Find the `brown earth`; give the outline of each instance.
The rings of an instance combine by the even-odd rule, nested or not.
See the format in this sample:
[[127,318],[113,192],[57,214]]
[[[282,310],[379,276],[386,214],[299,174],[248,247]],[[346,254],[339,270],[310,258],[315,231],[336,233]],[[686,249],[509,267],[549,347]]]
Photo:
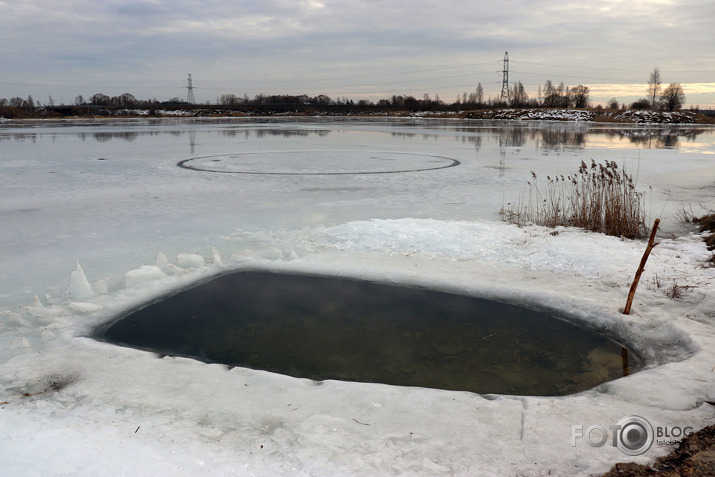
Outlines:
[[618,463],[608,472],[601,477],[638,477],[642,476],[679,477],[687,476],[702,477],[715,476],[715,425],[711,425],[684,438],[670,454],[657,458],[652,466],[646,466],[633,463]]

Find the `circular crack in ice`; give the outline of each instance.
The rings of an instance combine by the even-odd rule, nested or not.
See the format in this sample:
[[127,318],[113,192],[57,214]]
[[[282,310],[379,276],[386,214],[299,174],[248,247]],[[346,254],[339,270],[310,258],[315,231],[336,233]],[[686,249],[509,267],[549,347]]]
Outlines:
[[177,163],[178,167],[195,171],[238,174],[271,175],[339,175],[388,174],[426,171],[443,169],[457,166],[462,163],[458,160],[443,156],[417,153],[385,151],[292,151],[252,152],[215,155],[186,159]]

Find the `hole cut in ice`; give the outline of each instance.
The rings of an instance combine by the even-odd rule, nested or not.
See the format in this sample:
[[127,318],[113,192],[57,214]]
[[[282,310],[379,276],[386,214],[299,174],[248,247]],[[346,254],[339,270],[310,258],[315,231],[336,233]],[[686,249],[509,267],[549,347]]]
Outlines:
[[549,315],[515,305],[422,288],[383,284],[346,278],[253,271],[241,271],[223,275],[161,299],[95,330],[96,339],[167,355],[190,357],[203,361],[250,368],[315,380],[328,379],[467,391],[484,394],[564,395],[586,390],[639,369],[641,360],[612,340]]

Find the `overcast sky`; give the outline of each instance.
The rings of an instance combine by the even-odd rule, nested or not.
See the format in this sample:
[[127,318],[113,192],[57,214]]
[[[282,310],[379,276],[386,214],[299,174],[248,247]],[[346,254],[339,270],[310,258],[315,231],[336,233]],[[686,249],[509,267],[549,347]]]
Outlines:
[[192,74],[197,103],[214,102],[222,94],[302,94],[375,100],[401,94],[422,98],[425,93],[451,103],[462,92],[472,92],[480,82],[487,97],[500,94],[504,53],[509,51],[510,82],[521,81],[531,97],[545,80],[590,86],[592,102],[604,102],[611,97],[630,102],[644,96],[650,71],[659,66],[663,83],[680,82],[686,91],[686,104],[715,108],[715,6],[714,0],[295,0],[0,0],[0,98],[32,96],[38,102],[72,103],[78,94],[87,98],[98,92],[113,96],[128,92],[140,99],[187,98],[187,75]]

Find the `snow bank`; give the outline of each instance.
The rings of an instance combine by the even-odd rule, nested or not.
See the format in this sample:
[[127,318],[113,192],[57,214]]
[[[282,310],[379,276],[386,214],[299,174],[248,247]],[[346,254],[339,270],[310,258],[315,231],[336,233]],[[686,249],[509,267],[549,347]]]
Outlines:
[[127,287],[133,287],[140,286],[145,283],[166,277],[166,275],[158,266],[142,265],[140,268],[126,272],[124,276],[124,280]]
[[[0,382],[0,457],[10,474],[141,475],[356,475],[397,474],[524,475],[567,474],[586,475],[605,471],[615,462],[629,458],[613,447],[594,448],[581,441],[572,446],[572,426],[598,424],[608,427],[627,415],[642,415],[655,426],[703,427],[713,415],[715,352],[713,322],[715,269],[701,267],[708,253],[697,235],[662,241],[653,253],[630,316],[619,314],[644,244],[570,229],[521,228],[497,222],[402,219],[346,222],[342,225],[254,234],[238,231],[241,243],[249,239],[256,251],[244,249],[225,265],[214,247],[208,255],[211,264],[200,266],[196,257],[181,259],[193,269],[171,276],[161,270],[171,265],[161,253],[154,264],[126,272],[124,286],[79,302],[63,294],[1,315]],[[486,395],[384,385],[330,381],[320,382],[154,354],[98,342],[86,337],[93,327],[168,292],[228,270],[253,268],[337,275],[429,287],[540,307],[629,343],[649,359],[648,369],[580,394],[558,398]],[[669,299],[659,287],[647,285],[657,274],[660,280],[678,280],[691,287],[682,300]],[[655,444],[646,454],[632,459],[645,463],[669,449]]]
[[632,123],[665,124],[690,124],[697,123],[697,114],[689,111],[678,111],[674,112],[643,110],[627,110],[623,111],[567,109],[537,109],[526,108],[522,109],[502,109],[471,111],[466,113],[465,117],[475,119],[485,119],[531,121],[591,121],[604,119],[615,122]]

